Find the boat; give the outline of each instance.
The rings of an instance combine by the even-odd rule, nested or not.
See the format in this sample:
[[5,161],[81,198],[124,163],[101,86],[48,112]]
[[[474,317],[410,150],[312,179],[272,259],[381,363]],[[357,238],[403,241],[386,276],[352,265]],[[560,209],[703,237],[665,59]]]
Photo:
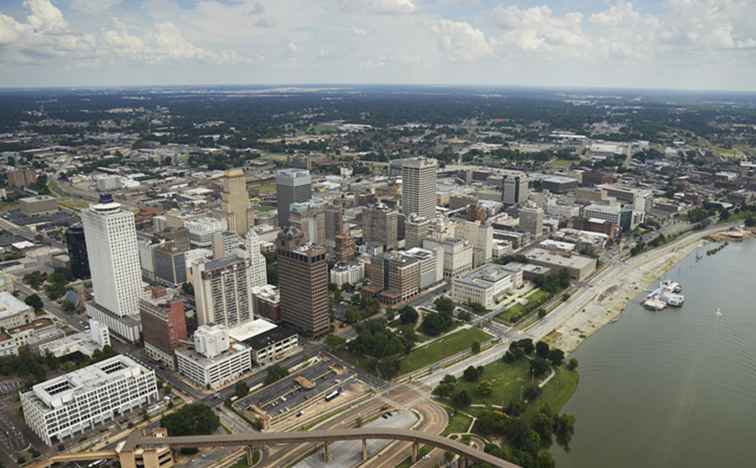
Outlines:
[[668,293],[665,297],[667,305],[674,307],[680,307],[685,303],[685,298],[683,295],[671,293]]
[[660,286],[664,289],[673,293],[680,293],[682,290],[682,286],[678,283],[674,281],[668,280],[667,280],[661,283],[663,284]]
[[652,297],[643,302],[644,307],[650,310],[658,311],[662,310],[668,306],[666,302],[656,297]]
[[715,315],[719,318],[721,318],[723,315],[720,308],[717,308],[715,312]]

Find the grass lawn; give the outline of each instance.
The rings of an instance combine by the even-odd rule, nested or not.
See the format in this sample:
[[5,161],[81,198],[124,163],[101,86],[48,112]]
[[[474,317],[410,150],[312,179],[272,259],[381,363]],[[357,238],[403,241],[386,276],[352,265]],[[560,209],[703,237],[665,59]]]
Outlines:
[[568,402],[576,390],[579,379],[578,373],[574,371],[570,371],[564,367],[560,367],[556,369],[557,374],[548,384],[544,386],[542,394],[533,404],[529,405],[526,411],[526,415],[531,416],[535,414],[537,410],[547,404],[550,406],[553,411],[557,412],[561,411],[562,407]]
[[[549,298],[549,293],[540,289],[536,289],[526,297],[529,304],[525,305],[518,303],[502,312],[501,314],[497,315],[496,319],[503,322],[508,323],[515,321],[513,318],[520,318],[528,311],[527,307],[531,307],[531,310],[546,302]],[[538,304],[534,306],[530,304]]]
[[511,364],[505,363],[501,361],[497,361],[486,366],[481,381],[485,380],[490,382],[494,390],[490,396],[484,397],[478,393],[479,382],[469,382],[459,379],[455,387],[457,391],[465,389],[472,398],[475,404],[490,404],[506,406],[511,401],[518,400],[521,394],[521,390],[527,383],[529,376],[529,362],[523,359]]
[[446,428],[441,435],[445,436],[456,433],[466,433],[473,419],[465,414],[455,411],[454,409],[446,408],[449,415],[449,422]]
[[452,355],[469,348],[474,341],[483,342],[491,338],[491,336],[478,328],[467,328],[459,331],[414,350],[401,360],[400,374],[408,373],[432,364]]
[[564,169],[569,167],[574,161],[561,159],[556,159],[549,162],[550,166],[556,169]]

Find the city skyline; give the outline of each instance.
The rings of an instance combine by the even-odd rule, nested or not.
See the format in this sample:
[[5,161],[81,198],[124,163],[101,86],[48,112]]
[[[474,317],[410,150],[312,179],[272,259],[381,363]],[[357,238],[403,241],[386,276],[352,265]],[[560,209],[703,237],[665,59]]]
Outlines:
[[139,86],[296,83],[371,84],[419,84],[676,89],[685,90],[755,90],[756,29],[746,20],[756,12],[756,5],[741,1],[689,0],[591,2],[555,0],[526,1],[448,0],[434,2],[422,0],[299,1],[181,1],[1,0],[0,5],[0,60],[5,72],[0,79],[1,87],[72,86]]

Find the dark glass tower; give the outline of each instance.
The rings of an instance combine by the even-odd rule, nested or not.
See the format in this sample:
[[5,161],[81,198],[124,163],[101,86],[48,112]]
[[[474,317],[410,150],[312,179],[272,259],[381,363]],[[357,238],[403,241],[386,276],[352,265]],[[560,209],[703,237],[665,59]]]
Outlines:
[[74,224],[66,232],[66,241],[69,254],[71,269],[72,273],[75,278],[84,279],[90,278],[90,271],[84,231],[82,224]]

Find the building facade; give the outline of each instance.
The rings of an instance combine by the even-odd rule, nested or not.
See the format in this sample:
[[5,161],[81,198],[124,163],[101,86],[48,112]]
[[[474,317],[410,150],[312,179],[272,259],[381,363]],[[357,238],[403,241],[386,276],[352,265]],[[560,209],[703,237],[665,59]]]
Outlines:
[[246,176],[243,170],[238,168],[226,170],[223,177],[222,207],[227,223],[228,229],[240,236],[245,236],[249,228],[249,197],[246,186]]
[[183,347],[175,351],[178,372],[185,376],[198,386],[204,388],[217,388],[235,380],[251,370],[252,363],[250,349],[241,343],[230,344],[227,327],[221,325],[211,326],[203,325],[198,328],[194,335],[194,349]]
[[24,417],[27,424],[46,444],[52,445],[67,438],[92,431],[97,425],[111,421],[120,416],[138,408],[143,408],[159,400],[155,372],[140,365],[127,356],[119,355],[75,371],[46,381],[33,386],[31,391],[20,394]]
[[529,183],[528,176],[524,173],[518,172],[505,173],[502,179],[502,202],[506,205],[521,205],[527,201],[529,194]]
[[78,279],[86,279],[90,278],[90,273],[88,256],[87,252],[85,235],[83,226],[80,224],[74,224],[66,230],[66,242],[69,255],[71,271],[73,276]]
[[175,369],[175,361],[174,352],[181,342],[187,339],[188,335],[183,301],[175,290],[167,290],[160,288],[154,288],[147,297],[141,298],[139,303],[145,353],[152,360],[163,363],[168,368]]
[[399,212],[390,208],[384,204],[375,204],[367,207],[362,213],[363,219],[362,227],[363,233],[363,239],[366,244],[382,245],[384,250],[389,250],[397,248],[398,244]]
[[278,172],[276,179],[277,187],[277,197],[278,219],[279,226],[284,227],[289,225],[290,204],[294,203],[303,202],[310,200],[312,191],[311,186],[311,176],[308,170],[294,169],[285,169]]
[[423,158],[409,158],[402,160],[402,212],[406,215],[415,214],[429,219],[435,216],[438,163],[435,159]]
[[522,271],[513,272],[503,266],[495,264],[489,264],[470,272],[456,277],[452,281],[452,300],[460,304],[478,304],[487,309],[494,309],[516,285],[522,282]]
[[541,237],[543,234],[543,229],[544,211],[540,208],[526,207],[519,210],[520,231],[521,230],[536,237]]
[[251,288],[252,263],[250,259],[233,255],[213,260],[202,260],[195,262],[192,266],[192,281],[194,290],[199,325],[214,324],[222,324],[230,328],[253,319]]

